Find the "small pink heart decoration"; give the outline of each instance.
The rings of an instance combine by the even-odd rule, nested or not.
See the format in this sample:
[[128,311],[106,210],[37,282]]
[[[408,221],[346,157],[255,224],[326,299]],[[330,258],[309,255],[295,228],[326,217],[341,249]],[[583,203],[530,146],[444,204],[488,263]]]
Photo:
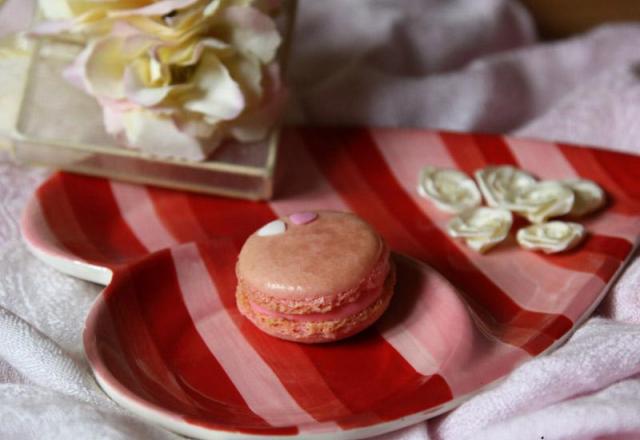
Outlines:
[[318,216],[317,212],[301,212],[292,214],[289,218],[293,224],[298,225],[304,225],[313,222]]

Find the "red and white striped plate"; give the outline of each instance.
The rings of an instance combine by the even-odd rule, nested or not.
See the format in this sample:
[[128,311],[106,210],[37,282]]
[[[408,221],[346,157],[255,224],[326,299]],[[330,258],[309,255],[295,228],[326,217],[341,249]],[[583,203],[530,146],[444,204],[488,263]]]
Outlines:
[[[40,187],[26,209],[22,224],[23,237],[35,254],[63,272],[109,285],[97,300],[87,320],[84,338],[86,353],[99,383],[111,397],[140,415],[180,433],[202,438],[222,438],[255,436],[354,439],[390,431],[444,412],[528,359],[557,346],[599,304],[607,288],[631,256],[640,234],[640,157],[586,148],[492,136],[391,129],[291,129],[284,131],[282,156],[288,163],[278,199],[268,203],[240,201],[139,186],[62,173],[54,175]],[[392,306],[379,323],[363,333],[340,343],[310,346],[281,341],[261,333],[237,313],[234,300],[236,255],[248,235],[276,217],[297,211],[323,208],[355,211],[380,231],[398,254],[398,287]],[[512,239],[482,257],[447,236],[444,230],[448,218],[418,196],[415,190],[419,169],[428,164],[458,168],[470,173],[489,164],[513,164],[544,178],[585,177],[604,186],[610,199],[606,209],[584,221],[590,235],[577,250],[551,257],[520,250]]]

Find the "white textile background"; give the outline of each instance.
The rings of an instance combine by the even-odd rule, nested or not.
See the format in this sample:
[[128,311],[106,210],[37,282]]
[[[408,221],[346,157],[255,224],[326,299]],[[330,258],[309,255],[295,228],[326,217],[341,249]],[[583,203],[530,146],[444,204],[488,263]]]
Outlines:
[[[444,128],[467,131],[507,132],[542,138],[599,145],[640,154],[640,24],[606,26],[566,41],[538,43],[529,15],[512,0],[302,0],[291,68],[295,97],[291,119],[297,122]],[[85,316],[100,287],[62,275],[45,266],[29,254],[19,238],[18,219],[27,198],[46,175],[45,171],[19,169],[3,154],[0,158],[0,439],[135,438],[169,439],[177,436],[148,425],[112,404],[95,385],[82,352],[81,333]],[[561,349],[522,365],[497,386],[474,397],[447,415],[383,437],[387,439],[567,439],[640,437],[640,259],[635,259],[592,318]],[[0,134],[11,118],[11,101],[24,61],[0,50]],[[0,37],[22,26],[30,0],[6,0],[0,12]]]

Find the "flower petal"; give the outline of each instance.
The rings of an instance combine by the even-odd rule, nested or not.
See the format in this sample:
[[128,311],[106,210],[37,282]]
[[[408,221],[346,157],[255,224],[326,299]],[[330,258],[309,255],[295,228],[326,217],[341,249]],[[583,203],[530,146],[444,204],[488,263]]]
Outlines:
[[131,101],[142,106],[149,107],[156,105],[163,101],[171,91],[173,87],[171,86],[153,87],[145,87],[145,85],[130,65],[125,68],[123,83],[126,97]]
[[42,36],[53,35],[57,34],[71,30],[74,24],[73,20],[67,19],[61,19],[55,20],[46,21],[38,23],[31,29],[30,34],[37,36]]
[[85,68],[85,81],[91,93],[97,96],[106,97],[112,99],[121,99],[125,97],[122,79],[128,60],[122,58],[123,46],[123,40],[116,38],[106,38],[89,44],[87,48],[89,54],[86,59]]
[[225,58],[225,65],[233,79],[238,83],[242,90],[248,105],[260,102],[263,94],[263,66],[255,57],[244,57],[238,55]]
[[211,0],[208,5],[207,5],[203,11],[204,16],[208,17],[214,14],[218,11],[221,4],[221,0]]
[[86,47],[76,58],[73,63],[64,69],[63,76],[68,82],[87,93],[90,93],[89,87],[86,76],[86,65],[91,54],[91,47]]
[[569,213],[573,206],[575,198],[573,191],[561,183],[556,181],[542,181],[510,192],[506,194],[502,205],[509,210],[519,213],[533,223],[541,223],[550,218],[564,215]]
[[265,90],[263,94],[262,101],[259,105],[244,112],[240,117],[233,121],[229,130],[231,135],[236,139],[242,142],[251,142],[258,141],[265,138],[269,132],[279,119],[285,105],[288,95],[287,91],[280,80],[279,65],[273,64],[266,69],[265,84]]
[[140,110],[128,112],[124,114],[123,122],[129,144],[146,152],[164,157],[174,157],[178,156],[185,159],[198,161],[206,158],[209,152],[213,150],[217,145],[212,143],[201,143],[195,138],[180,131],[172,119],[149,111]]
[[213,49],[220,52],[231,52],[231,47],[226,43],[220,40],[212,38],[206,38],[194,44],[192,41],[190,41],[177,47],[159,46],[155,51],[157,58],[164,62],[181,66],[193,65],[197,63],[206,49]]
[[500,207],[504,204],[506,195],[536,182],[535,178],[529,174],[521,170],[511,166],[506,165],[504,166],[490,166],[482,169],[475,172],[475,178],[482,193],[487,203],[491,207]]
[[185,103],[185,109],[202,114],[212,121],[230,120],[240,115],[245,106],[245,99],[239,86],[230,75],[227,69],[214,54],[204,53],[192,81],[200,93],[199,97],[190,100]]
[[233,45],[237,47],[242,51],[251,54],[259,59],[264,63],[270,63],[275,57],[276,52],[282,40],[274,21],[270,17],[254,8],[250,7],[239,7],[233,6],[224,10],[224,16],[229,23],[231,30],[231,38]]
[[504,240],[507,236],[510,230],[513,221],[511,212],[505,209],[481,207],[464,212],[450,221],[447,227],[447,231],[450,236],[464,239],[467,245],[476,251],[483,253]]
[[570,249],[576,246],[585,237],[585,229],[581,224],[575,223],[556,221],[533,225],[519,230],[516,236],[518,243],[524,248],[528,250],[541,251],[548,254],[562,252]]
[[174,11],[188,7],[198,2],[200,0],[161,0],[139,8],[110,11],[106,14],[110,17],[115,18],[125,17],[135,15],[158,16],[166,15]]
[[450,213],[459,213],[468,209],[476,207],[480,205],[482,200],[481,195],[474,181],[464,173],[458,170],[441,168],[427,166],[421,172],[418,184],[418,193],[422,196],[431,200],[440,210]]
[[73,12],[69,5],[67,0],[38,0],[39,7],[43,14],[46,19],[53,20],[69,19],[74,17]]
[[570,213],[570,215],[577,217],[583,216],[594,212],[603,207],[606,201],[606,196],[604,190],[596,183],[590,180],[582,179],[572,179],[570,180],[563,180],[561,183],[569,187],[575,193],[575,200],[574,205]]

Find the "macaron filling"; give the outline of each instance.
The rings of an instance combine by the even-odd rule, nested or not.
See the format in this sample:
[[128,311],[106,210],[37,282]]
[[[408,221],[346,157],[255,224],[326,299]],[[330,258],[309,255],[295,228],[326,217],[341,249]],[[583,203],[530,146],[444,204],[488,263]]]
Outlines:
[[314,322],[343,319],[356,314],[371,306],[382,294],[384,289],[384,283],[369,289],[360,295],[359,299],[353,302],[344,304],[337,308],[324,313],[290,314],[274,311],[261,306],[249,300],[250,305],[254,312],[276,318],[282,318],[294,321],[305,322]]

